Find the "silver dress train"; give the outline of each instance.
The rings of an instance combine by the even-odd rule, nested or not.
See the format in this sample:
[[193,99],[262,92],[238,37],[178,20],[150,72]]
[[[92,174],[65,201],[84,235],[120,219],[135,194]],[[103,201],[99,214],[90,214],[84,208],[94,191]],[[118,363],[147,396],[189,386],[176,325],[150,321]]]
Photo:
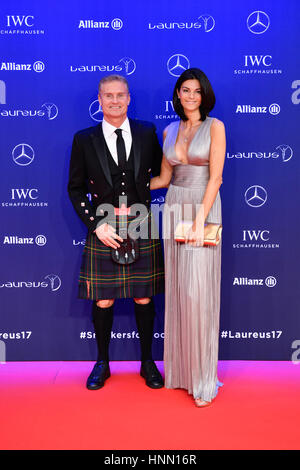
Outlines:
[[[221,251],[221,243],[216,247],[197,247],[174,242],[174,229],[183,216],[183,204],[193,209],[193,219],[200,204],[201,205],[209,177],[210,129],[213,119],[208,116],[196,132],[188,150],[188,164],[182,164],[176,156],[175,147],[180,121],[169,124],[164,144],[164,154],[173,168],[173,178],[166,196],[163,223],[165,262],[165,342],[164,349],[165,383],[166,388],[184,388],[195,398],[201,398],[206,401],[210,401],[216,396],[219,384],[217,374],[219,330]],[[219,192],[205,222],[221,223],[221,202]]]

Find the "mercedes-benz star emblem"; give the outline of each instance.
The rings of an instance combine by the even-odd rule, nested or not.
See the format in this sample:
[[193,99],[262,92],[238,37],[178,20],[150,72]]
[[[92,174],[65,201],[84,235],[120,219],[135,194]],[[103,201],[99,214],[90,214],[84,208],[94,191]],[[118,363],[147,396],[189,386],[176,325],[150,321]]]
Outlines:
[[89,112],[90,116],[93,120],[97,122],[101,122],[103,118],[103,115],[102,111],[101,106],[98,100],[94,100],[89,107]]
[[136,64],[134,60],[128,57],[124,57],[118,62],[122,62],[124,64],[125,70],[126,75],[130,75],[135,72],[136,68]]
[[167,64],[168,72],[172,75],[176,77],[179,77],[184,71],[190,67],[190,63],[187,57],[181,54],[173,54],[168,60]]
[[250,32],[254,34],[262,34],[269,28],[270,22],[269,16],[264,12],[262,11],[254,11],[248,16],[247,21],[247,26]]
[[251,207],[255,208],[260,207],[265,204],[265,203],[267,199],[267,193],[265,189],[261,186],[255,185],[253,185],[246,190],[245,195],[245,200],[247,204]]
[[18,165],[22,166],[26,166],[30,164],[31,164],[34,159],[34,152],[33,148],[29,145],[24,143],[20,144],[19,144],[13,149],[12,154],[13,161]]

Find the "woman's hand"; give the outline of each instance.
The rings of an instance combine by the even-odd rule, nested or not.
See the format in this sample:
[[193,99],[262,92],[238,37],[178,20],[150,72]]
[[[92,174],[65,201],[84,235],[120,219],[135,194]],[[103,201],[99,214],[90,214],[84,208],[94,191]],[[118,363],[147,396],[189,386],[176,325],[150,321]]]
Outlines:
[[204,227],[203,223],[198,222],[200,221],[195,220],[192,226],[189,230],[185,241],[186,245],[187,243],[193,246],[198,247],[202,247],[204,243]]

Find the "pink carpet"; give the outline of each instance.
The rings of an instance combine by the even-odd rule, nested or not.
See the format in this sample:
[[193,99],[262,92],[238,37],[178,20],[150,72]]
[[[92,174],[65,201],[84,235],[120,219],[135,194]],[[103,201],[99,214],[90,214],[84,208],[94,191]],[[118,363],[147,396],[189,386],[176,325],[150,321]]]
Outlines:
[[[184,390],[152,390],[145,386],[144,381],[139,375],[139,362],[111,362],[112,376],[107,381],[103,389],[89,392],[85,387],[85,383],[94,363],[90,362],[19,362],[0,364],[0,414],[1,418],[0,445],[1,450],[62,449],[107,449],[111,450],[160,449],[170,450],[233,449],[300,449],[300,366],[289,362],[221,361],[219,365],[219,378],[224,384],[212,405],[204,409],[196,408],[191,397]],[[163,372],[163,364],[158,362],[159,369]]]

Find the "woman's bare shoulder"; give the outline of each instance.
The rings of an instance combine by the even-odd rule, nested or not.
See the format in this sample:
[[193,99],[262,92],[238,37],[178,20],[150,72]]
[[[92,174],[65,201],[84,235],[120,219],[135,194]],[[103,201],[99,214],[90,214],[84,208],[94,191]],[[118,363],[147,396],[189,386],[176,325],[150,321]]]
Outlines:
[[166,137],[167,133],[170,129],[176,125],[177,125],[177,121],[175,121],[170,123],[164,128],[163,132],[163,136]]
[[219,129],[224,129],[225,125],[224,125],[223,121],[222,121],[219,119],[214,117],[212,121],[211,127],[213,127]]

